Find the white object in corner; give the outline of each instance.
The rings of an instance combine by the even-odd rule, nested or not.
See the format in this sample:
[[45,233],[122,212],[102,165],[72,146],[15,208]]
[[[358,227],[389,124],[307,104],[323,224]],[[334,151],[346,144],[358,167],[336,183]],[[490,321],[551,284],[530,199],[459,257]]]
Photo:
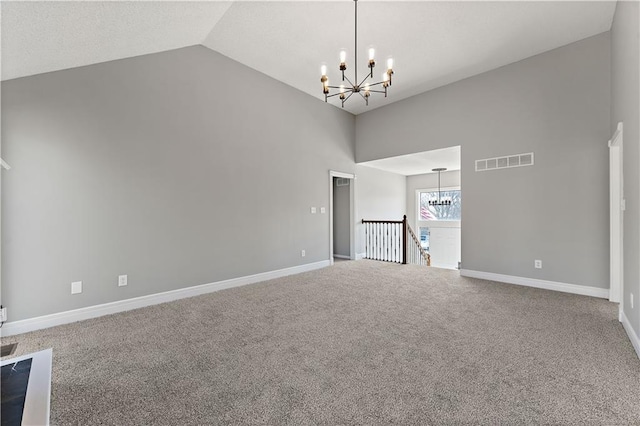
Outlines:
[[630,322],[622,310],[620,312],[620,320],[633,346],[638,357],[640,358],[640,339],[633,328]]
[[464,269],[459,271],[461,276],[476,278],[499,282],[538,288],[595,297],[609,299],[609,290],[601,288],[551,281],[522,277],[514,276]]
[[326,260],[248,276],[195,286],[144,296],[67,311],[28,319],[5,323],[0,330],[0,335],[4,337],[79,321],[126,311],[200,295],[231,288],[310,271],[330,266],[330,260]]

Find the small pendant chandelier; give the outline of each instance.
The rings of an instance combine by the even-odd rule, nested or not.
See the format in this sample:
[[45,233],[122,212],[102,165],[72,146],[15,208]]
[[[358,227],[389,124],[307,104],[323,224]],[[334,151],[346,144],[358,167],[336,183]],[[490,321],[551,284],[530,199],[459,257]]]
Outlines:
[[447,197],[441,197],[441,172],[447,170],[447,168],[435,168],[431,170],[438,173],[438,195],[437,199],[430,199],[428,203],[430,207],[431,206],[448,206],[452,204],[451,198]]
[[[321,68],[321,81],[326,103],[330,97],[339,96],[343,108],[346,101],[356,92],[365,100],[367,107],[371,93],[383,93],[387,98],[387,90],[391,83],[393,72],[393,58],[387,59],[387,69],[384,73],[381,81],[373,83],[366,82],[369,79],[373,79],[373,71],[376,63],[374,58],[375,52],[373,48],[369,48],[369,60],[368,65],[369,71],[366,77],[361,81],[358,80],[357,63],[358,58],[357,51],[357,0],[354,0],[355,10],[355,31],[354,64],[354,82],[345,76],[346,64],[346,50],[340,51],[340,62],[339,69],[342,74],[342,84],[338,86],[330,86],[327,75],[327,68],[324,64]],[[372,89],[377,86],[382,86],[382,90]],[[337,90],[337,93],[330,93],[331,89]],[[348,83],[346,86],[344,82]]]

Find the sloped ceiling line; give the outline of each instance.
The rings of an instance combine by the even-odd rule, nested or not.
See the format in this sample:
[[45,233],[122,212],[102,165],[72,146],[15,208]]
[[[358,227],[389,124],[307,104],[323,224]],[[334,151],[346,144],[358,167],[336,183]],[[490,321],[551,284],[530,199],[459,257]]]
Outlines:
[[[319,99],[323,99],[319,78],[320,66],[324,61],[329,69],[329,82],[339,82],[338,55],[341,48],[347,49],[347,65],[353,70],[353,2],[349,0],[335,1],[0,1],[1,21],[2,80],[16,78],[201,44],[234,60]],[[379,66],[374,72],[376,79],[381,76],[386,58],[393,55],[395,76],[388,98],[372,98],[368,107],[355,99],[345,105],[345,110],[357,114],[557,48],[610,30],[616,5],[616,1],[362,1],[358,6],[358,50],[362,61],[369,47],[375,47]],[[358,67],[366,70],[366,64],[361,62]]]

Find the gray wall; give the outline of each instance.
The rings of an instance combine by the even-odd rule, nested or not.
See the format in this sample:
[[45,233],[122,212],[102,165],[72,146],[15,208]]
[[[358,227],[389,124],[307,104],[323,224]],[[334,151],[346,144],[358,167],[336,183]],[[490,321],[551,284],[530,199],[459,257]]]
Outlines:
[[[608,246],[608,204],[602,201],[608,200],[608,149],[606,143],[610,136],[610,33],[598,35],[358,116],[356,120],[356,162],[461,145],[461,177],[464,196],[462,215],[462,262],[465,269],[605,288],[609,287]],[[535,166],[474,173],[474,160],[531,151],[535,153]],[[534,258],[543,260],[544,269],[533,269]]]
[[[612,94],[611,123],[611,134],[619,122],[624,122],[623,139],[623,152],[624,194],[626,201],[626,210],[624,215],[624,312],[640,338],[640,184],[640,133],[639,129],[640,111],[639,101],[640,81],[639,3],[622,1],[617,3],[611,34],[612,48],[611,52],[612,68],[611,90]],[[631,310],[630,301],[630,293],[634,293],[635,307]]]
[[361,254],[365,252],[364,239],[364,228],[360,220],[402,220],[402,216],[406,213],[406,177],[401,175],[376,169],[367,166],[357,165],[356,170],[355,194],[356,206],[355,218],[356,222],[356,254]]
[[[336,186],[337,178],[334,178],[333,199],[333,231],[334,255],[338,255],[350,257],[350,186]],[[348,184],[351,185],[351,180]]]
[[[354,117],[203,47],[188,48],[2,82],[2,124],[3,158],[14,167],[2,177],[2,299],[11,321],[328,259],[329,249],[329,215],[310,214],[310,206],[329,206],[328,170],[354,171]],[[70,282],[83,280],[84,293],[70,295]],[[128,274],[129,286],[117,287],[118,274]],[[300,249],[306,249],[306,258],[301,258]]]
[[[415,227],[417,216],[418,207],[417,205],[416,190],[422,189],[437,188],[438,186],[438,174],[434,172],[419,175],[407,176],[406,181],[406,200],[407,206],[406,210],[410,226],[416,231]],[[441,188],[454,187],[461,187],[460,170],[452,170],[448,171],[442,172],[441,177]],[[464,193],[463,195],[463,203],[464,201]]]

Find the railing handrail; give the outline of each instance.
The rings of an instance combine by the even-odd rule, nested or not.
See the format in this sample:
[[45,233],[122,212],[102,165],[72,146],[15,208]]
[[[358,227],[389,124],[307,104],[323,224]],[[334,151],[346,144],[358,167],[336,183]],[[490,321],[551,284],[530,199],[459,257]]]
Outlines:
[[404,222],[402,221],[384,220],[366,220],[362,219],[362,223],[383,223],[400,224]]

